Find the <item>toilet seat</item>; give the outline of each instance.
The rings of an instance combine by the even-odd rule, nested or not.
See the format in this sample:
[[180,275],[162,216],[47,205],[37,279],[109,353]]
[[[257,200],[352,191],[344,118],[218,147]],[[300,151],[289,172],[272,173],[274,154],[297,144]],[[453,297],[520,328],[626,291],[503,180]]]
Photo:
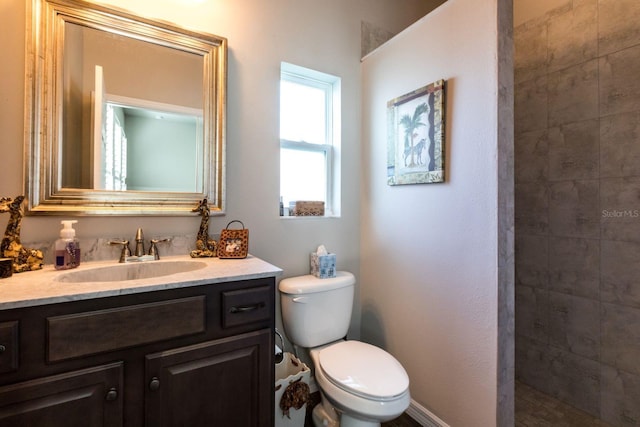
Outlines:
[[378,347],[358,341],[342,341],[323,348],[318,355],[319,365],[327,379],[337,387],[347,392],[366,399],[383,402],[395,400],[407,392],[409,385],[408,375],[400,363],[391,355]]

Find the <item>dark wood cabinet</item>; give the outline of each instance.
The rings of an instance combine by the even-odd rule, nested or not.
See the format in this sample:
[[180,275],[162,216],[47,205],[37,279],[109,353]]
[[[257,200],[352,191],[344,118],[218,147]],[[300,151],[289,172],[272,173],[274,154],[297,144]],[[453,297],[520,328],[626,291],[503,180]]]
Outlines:
[[117,427],[122,426],[123,414],[122,383],[123,367],[121,362],[109,365],[96,367],[23,382],[8,386],[0,387],[0,427],[29,427],[33,426],[62,427],[83,427],[90,426]]
[[264,427],[274,425],[274,376],[275,278],[266,278],[220,283],[0,311],[0,426],[57,427],[86,426],[205,426]]
[[271,426],[270,409],[263,404],[269,400],[266,396],[261,396],[261,391],[272,393],[272,387],[264,387],[270,380],[270,373],[261,366],[261,359],[268,358],[269,346],[269,332],[265,330],[150,355],[146,359],[146,381],[147,387],[145,403],[146,425],[168,427],[176,426],[207,427],[213,425],[211,420],[225,420],[225,425],[237,427]]

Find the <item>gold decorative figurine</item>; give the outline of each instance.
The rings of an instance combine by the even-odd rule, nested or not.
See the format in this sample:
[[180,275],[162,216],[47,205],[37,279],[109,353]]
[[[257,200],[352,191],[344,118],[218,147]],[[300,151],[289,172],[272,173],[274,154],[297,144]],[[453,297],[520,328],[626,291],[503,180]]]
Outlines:
[[13,259],[13,272],[17,273],[42,269],[43,264],[43,252],[37,249],[24,248],[20,241],[20,230],[23,213],[21,207],[25,196],[19,195],[15,199],[7,198],[0,198],[0,213],[10,212],[10,216],[0,248],[3,257]]
[[209,238],[209,224],[210,210],[206,198],[199,202],[198,206],[191,211],[194,212],[199,212],[202,218],[196,241],[196,249],[190,252],[190,256],[193,258],[204,257],[216,257],[216,246],[217,244],[215,240]]

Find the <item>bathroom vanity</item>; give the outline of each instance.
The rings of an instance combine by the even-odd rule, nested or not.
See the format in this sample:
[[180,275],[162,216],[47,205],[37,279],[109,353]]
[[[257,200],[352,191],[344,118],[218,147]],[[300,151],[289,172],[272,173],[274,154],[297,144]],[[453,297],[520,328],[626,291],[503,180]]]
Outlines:
[[[135,274],[141,267],[103,263],[86,263],[76,270],[61,273],[47,267],[42,271],[19,274],[0,282],[0,426],[213,426],[272,426],[274,417],[274,372],[275,280],[282,270],[250,255],[244,260],[199,259],[191,262],[187,256],[147,263],[200,263],[192,269],[153,268],[144,274]],[[122,271],[128,268],[134,272],[123,278]]]

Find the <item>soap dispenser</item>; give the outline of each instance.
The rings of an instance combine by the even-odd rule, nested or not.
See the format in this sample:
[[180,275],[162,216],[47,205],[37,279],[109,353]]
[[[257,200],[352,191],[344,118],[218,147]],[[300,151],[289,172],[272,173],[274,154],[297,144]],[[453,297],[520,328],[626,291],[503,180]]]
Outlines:
[[75,231],[73,228],[73,224],[78,222],[75,220],[64,220],[60,223],[64,226],[60,231],[60,238],[55,241],[55,269],[60,270],[75,268],[80,264],[81,258],[79,242],[75,236]]

